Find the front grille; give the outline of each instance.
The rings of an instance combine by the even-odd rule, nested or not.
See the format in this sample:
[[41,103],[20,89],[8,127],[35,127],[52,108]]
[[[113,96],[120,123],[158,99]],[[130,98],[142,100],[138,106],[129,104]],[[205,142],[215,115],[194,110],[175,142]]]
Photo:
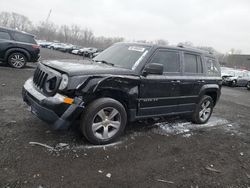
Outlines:
[[36,87],[39,87],[37,88],[42,89],[46,80],[48,76],[49,75],[38,67],[37,68],[34,73],[33,80],[34,83]]
[[33,82],[34,86],[38,89],[43,93],[48,96],[52,96],[56,93],[58,88],[61,81],[61,74],[57,71],[50,68],[46,66],[39,64],[36,69],[33,76]]

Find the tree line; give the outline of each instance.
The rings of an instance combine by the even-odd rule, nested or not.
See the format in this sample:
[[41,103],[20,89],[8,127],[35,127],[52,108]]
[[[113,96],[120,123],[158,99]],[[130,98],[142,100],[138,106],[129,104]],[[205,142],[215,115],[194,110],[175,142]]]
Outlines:
[[32,21],[27,17],[23,15],[13,12],[0,12],[0,26],[6,27],[23,31],[30,33],[36,36],[37,39],[45,40],[50,41],[59,41],[63,43],[68,43],[87,47],[90,46],[104,49],[113,44],[114,43],[124,41],[124,38],[120,37],[96,37],[91,29],[87,28],[83,28],[78,25],[73,24],[71,25],[56,25],[55,23],[47,21],[42,21],[37,24],[32,23]]
[[[13,12],[0,12],[0,26],[7,27],[31,33],[37,37],[35,38],[50,41],[59,41],[65,43],[69,43],[81,46],[88,47],[94,47],[104,49],[108,47],[117,42],[121,42],[125,40],[124,38],[120,37],[107,37],[101,36],[99,37],[95,36],[92,30],[88,28],[83,28],[80,26],[75,24],[69,25],[56,25],[55,23],[47,21],[42,21],[37,24],[32,23],[32,21],[27,17],[23,15]],[[213,47],[201,46],[195,46],[192,42],[187,41],[185,42],[179,43],[187,46],[199,48],[203,50],[210,51],[218,57],[221,62],[225,62],[225,57],[232,54],[239,54],[242,52],[239,50],[231,49],[227,54],[223,54],[217,51]],[[165,45],[169,44],[167,40],[163,39],[153,41],[141,40],[134,42],[141,42],[154,44]]]

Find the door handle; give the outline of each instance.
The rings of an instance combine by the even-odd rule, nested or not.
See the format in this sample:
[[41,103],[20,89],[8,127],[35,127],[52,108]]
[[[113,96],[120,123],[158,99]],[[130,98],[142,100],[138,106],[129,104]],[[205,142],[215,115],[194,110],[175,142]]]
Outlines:
[[178,80],[172,80],[171,83],[180,83],[182,81]]
[[205,81],[203,80],[199,80],[196,82],[201,83],[205,83]]

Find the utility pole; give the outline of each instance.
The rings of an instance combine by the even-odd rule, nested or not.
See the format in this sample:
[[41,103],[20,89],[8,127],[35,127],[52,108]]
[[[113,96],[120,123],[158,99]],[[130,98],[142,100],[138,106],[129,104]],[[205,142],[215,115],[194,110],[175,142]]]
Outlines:
[[50,9],[49,13],[46,19],[46,23],[48,23],[50,16],[52,12],[52,9]]

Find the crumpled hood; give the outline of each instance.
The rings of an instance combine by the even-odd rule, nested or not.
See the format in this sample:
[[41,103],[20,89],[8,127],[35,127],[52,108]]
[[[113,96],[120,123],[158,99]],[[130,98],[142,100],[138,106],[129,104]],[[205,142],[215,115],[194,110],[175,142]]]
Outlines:
[[103,63],[100,63],[89,60],[46,60],[48,61],[43,61],[42,64],[47,66],[58,71],[66,73],[70,76],[85,75],[104,74],[123,75],[135,75],[135,72],[131,70],[123,68],[107,65]]
[[235,76],[229,76],[231,77],[227,77],[226,80],[235,80],[239,78]]

